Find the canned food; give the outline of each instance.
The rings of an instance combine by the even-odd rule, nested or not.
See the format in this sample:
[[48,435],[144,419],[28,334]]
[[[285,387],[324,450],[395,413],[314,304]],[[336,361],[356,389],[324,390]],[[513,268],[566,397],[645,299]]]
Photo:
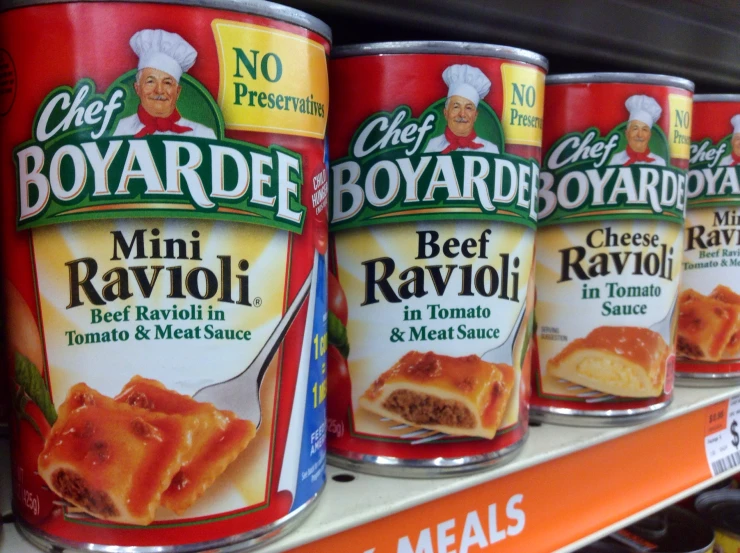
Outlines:
[[329,28],[307,14],[266,2],[46,2],[11,0],[0,15],[0,58],[6,70],[1,96],[2,256],[7,355],[16,402],[12,418],[14,506],[21,532],[42,549],[146,553],[238,550],[279,535],[306,514],[325,482],[326,199],[328,191],[324,134],[327,116]]
[[697,498],[701,495],[710,491],[719,490],[729,490],[737,488],[737,484],[733,478],[727,478],[716,483],[695,494],[691,495],[676,503],[677,506],[693,511],[695,511],[695,503]]
[[660,75],[605,73],[549,76],[546,89],[544,149],[546,153],[541,176],[537,246],[536,346],[532,416],[540,420],[579,425],[609,425],[637,422],[660,411],[671,401],[675,367],[675,320],[681,262],[686,178],[689,157],[693,82]]
[[695,97],[690,167],[687,179],[687,207],[682,276],[677,337],[677,375],[683,385],[725,385],[740,382],[740,253],[740,220],[737,209],[740,204],[740,186],[738,168],[740,161],[740,95],[700,95]]
[[330,82],[334,92],[330,136],[332,207],[330,218],[332,276],[329,282],[329,451],[335,465],[394,476],[440,476],[473,470],[506,458],[521,446],[527,434],[534,241],[546,60],[537,54],[509,47],[453,42],[407,42],[338,47],[330,64]]
[[696,500],[695,507],[699,514],[714,528],[715,536],[715,553],[740,553],[740,490],[729,490],[711,491],[700,494]]
[[647,517],[632,525],[609,536],[612,539],[629,547],[634,551],[649,551],[653,553],[713,553],[714,535],[711,527],[698,516],[678,507],[669,507],[665,509]]

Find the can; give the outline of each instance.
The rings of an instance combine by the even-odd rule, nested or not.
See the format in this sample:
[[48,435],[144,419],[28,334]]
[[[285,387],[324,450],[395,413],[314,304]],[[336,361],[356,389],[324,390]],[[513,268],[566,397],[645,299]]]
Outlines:
[[330,118],[331,202],[330,224],[328,448],[331,462],[342,467],[391,476],[418,477],[451,475],[478,469],[510,457],[524,442],[528,428],[529,349],[533,292],[532,285],[536,196],[539,168],[546,59],[534,53],[510,47],[456,42],[391,42],[337,48],[329,65],[334,115]]
[[653,553],[712,553],[714,544],[714,534],[711,527],[701,518],[695,514],[681,508],[672,506],[647,517],[609,536],[613,540],[628,546],[634,551],[649,551]]
[[330,28],[307,14],[269,2],[213,0],[160,2],[58,2],[11,0],[0,14],[0,60],[4,73],[0,102],[0,175],[2,179],[2,254],[6,360],[16,401],[12,419],[13,503],[20,531],[41,549],[147,553],[243,550],[290,530],[309,512],[325,482],[325,388],[327,205],[328,188],[325,132],[327,117]]
[[740,553],[740,490],[733,489],[707,492],[700,494],[696,500],[695,506],[700,516],[714,528],[715,536],[715,553]]
[[671,401],[675,369],[675,322],[682,249],[686,173],[689,157],[693,82],[671,76],[623,73],[598,73],[551,76],[546,83],[544,159],[539,194],[536,285],[537,290],[535,370],[531,408],[534,419],[566,424],[602,426],[636,423],[658,413]]
[[737,208],[740,204],[740,187],[737,163],[740,158],[740,95],[699,95],[695,97],[690,166],[687,178],[687,209],[677,339],[677,376],[680,384],[705,386],[737,384],[740,380],[740,243],[737,227],[739,222]]
[[685,509],[696,512],[695,507],[695,502],[699,496],[710,491],[719,490],[732,490],[737,488],[737,482],[732,478],[726,478],[692,495],[685,498],[677,503],[675,505]]

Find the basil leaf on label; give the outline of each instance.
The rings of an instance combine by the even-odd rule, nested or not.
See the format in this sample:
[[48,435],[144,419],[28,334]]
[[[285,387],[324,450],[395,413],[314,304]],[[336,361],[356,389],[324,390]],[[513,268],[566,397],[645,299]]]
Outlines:
[[533,336],[535,324],[534,315],[531,315],[528,320],[526,330],[523,341],[519,363],[520,368],[522,368],[525,360],[532,336]]
[[31,401],[29,397],[22,389],[18,389],[14,398],[13,397],[15,411],[19,420],[24,420],[29,423],[37,434],[43,438],[42,432],[37,423],[25,410],[26,405]]
[[347,359],[350,351],[347,334],[347,330],[338,317],[337,317],[329,310],[328,327],[328,340],[330,344],[335,346],[343,357]]
[[26,357],[16,352],[15,357],[15,380],[20,387],[25,393],[39,408],[50,425],[53,425],[57,418],[57,414],[49,393],[47,386],[35,365]]

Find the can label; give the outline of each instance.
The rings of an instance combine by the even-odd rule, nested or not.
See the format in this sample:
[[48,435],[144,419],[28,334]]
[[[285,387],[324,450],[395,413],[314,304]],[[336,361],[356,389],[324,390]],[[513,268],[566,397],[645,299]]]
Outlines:
[[717,528],[715,530],[715,539],[713,553],[740,553],[740,536],[724,530]]
[[[338,455],[387,456],[404,459],[455,458],[491,454],[522,440],[527,430],[530,325],[536,205],[542,123],[544,71],[526,64],[484,57],[410,54],[339,59],[332,62],[330,74],[338,116],[331,124],[331,235],[333,270],[329,283],[329,448]],[[416,76],[412,86],[403,85],[411,71]]]
[[691,150],[690,170],[687,179],[687,212],[684,245],[684,257],[679,310],[677,348],[679,373],[711,373],[728,375],[740,371],[740,261],[740,219],[736,210],[740,203],[740,187],[738,168],[740,145],[740,102],[698,102],[694,108],[695,120]]
[[674,366],[674,316],[682,249],[682,226],[686,201],[685,190],[691,123],[691,94],[680,89],[643,85],[612,84],[562,85],[547,86],[546,115],[548,122],[545,139],[546,154],[541,179],[538,222],[536,335],[538,354],[533,406],[548,408],[558,407],[584,411],[636,409],[667,401],[671,396]]
[[[14,507],[25,526],[59,543],[88,543],[126,547],[198,544],[211,548],[277,521],[306,504],[321,488],[325,480],[326,198],[328,188],[324,136],[328,104],[327,40],[306,29],[260,17],[195,7],[100,3],[50,5],[11,10],[0,15],[0,52],[12,61],[17,92],[2,119],[3,251],[6,339],[12,396]],[[46,55],[62,44],[86,44],[63,59]],[[36,44],[34,33],[49,33],[54,20],[58,44]]]

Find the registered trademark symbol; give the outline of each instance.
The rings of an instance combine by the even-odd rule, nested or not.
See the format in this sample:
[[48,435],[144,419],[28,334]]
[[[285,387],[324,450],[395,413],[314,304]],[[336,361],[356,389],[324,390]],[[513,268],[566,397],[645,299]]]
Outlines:
[[255,298],[254,298],[253,302],[255,306],[256,307],[260,307],[262,304],[262,299],[261,297],[257,297]]

